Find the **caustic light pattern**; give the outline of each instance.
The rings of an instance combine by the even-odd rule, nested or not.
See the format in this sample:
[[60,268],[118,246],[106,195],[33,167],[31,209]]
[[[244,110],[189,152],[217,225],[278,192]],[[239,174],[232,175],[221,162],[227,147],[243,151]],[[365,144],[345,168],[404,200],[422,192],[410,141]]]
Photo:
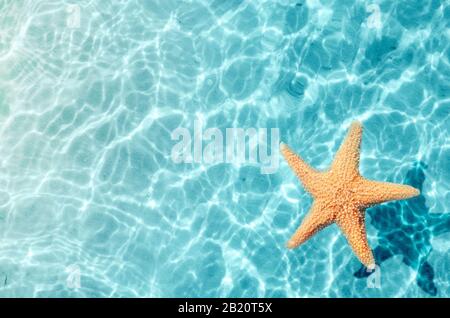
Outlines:
[[[306,0],[229,0],[142,0],[120,1],[0,0],[0,261],[0,296],[54,296],[253,297],[450,297],[449,217],[450,207],[449,115],[450,103],[450,2],[443,0]],[[364,130],[359,172],[367,179],[409,185],[421,191],[419,196],[366,209],[366,230],[380,274],[376,288],[367,283],[374,277],[366,272],[335,225],[326,228],[297,250],[289,250],[284,246],[313,203],[283,160],[275,173],[262,174],[258,164],[236,164],[176,163],[171,160],[171,133],[180,126],[192,132],[197,119],[206,128],[256,128],[279,129],[281,139],[317,169],[328,168],[353,119],[362,122]]]

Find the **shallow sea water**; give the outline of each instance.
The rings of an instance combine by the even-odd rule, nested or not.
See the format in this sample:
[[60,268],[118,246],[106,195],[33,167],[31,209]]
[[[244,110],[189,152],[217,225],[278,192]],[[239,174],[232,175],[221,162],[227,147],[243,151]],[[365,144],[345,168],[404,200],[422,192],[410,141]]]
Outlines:
[[[364,1],[341,0],[273,1],[212,0],[110,1],[1,0],[0,9],[0,293],[3,297],[103,297],[114,296],[147,297],[450,297],[450,150],[449,146],[450,76],[450,3],[444,0]],[[378,279],[367,276],[336,226],[328,227],[295,251],[286,250],[285,244],[311,205],[311,199],[282,159],[275,174],[261,174],[259,164],[175,164],[171,159],[171,132],[179,126],[193,131],[194,120],[203,120],[205,128],[279,128],[281,138],[316,168],[328,167],[352,120],[360,120],[364,126],[360,171],[366,178],[414,185],[423,192],[415,199],[381,205],[368,210],[366,222],[369,241],[380,264]]]

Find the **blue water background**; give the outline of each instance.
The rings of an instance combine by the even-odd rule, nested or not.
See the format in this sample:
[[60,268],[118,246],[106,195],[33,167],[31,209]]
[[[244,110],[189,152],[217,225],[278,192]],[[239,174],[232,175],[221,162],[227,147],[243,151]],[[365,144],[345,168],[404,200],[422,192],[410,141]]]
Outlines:
[[[106,297],[111,296],[156,297],[450,297],[449,215],[450,209],[450,150],[449,146],[450,78],[450,2],[443,0],[365,1],[339,0],[288,1],[198,0],[123,1],[1,0],[0,5],[0,261],[0,297]],[[380,262],[380,288],[368,288],[368,279],[360,271],[360,264],[336,226],[330,226],[297,250],[286,250],[285,244],[313,202],[282,159],[277,173],[262,175],[258,164],[176,164],[169,158],[174,144],[169,135],[179,126],[193,130],[194,120],[203,120],[206,127],[279,128],[281,138],[316,168],[328,167],[352,120],[361,120],[364,130],[360,171],[366,178],[410,184],[422,189],[422,195],[416,199],[374,207],[367,212],[368,239]],[[73,267],[80,271],[80,287],[67,283]],[[80,24],[75,24],[69,4],[79,4]]]

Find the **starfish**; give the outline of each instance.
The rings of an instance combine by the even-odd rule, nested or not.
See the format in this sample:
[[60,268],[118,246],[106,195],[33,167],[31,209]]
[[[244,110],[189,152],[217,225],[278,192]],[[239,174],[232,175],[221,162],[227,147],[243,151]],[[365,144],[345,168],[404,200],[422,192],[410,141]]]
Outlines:
[[311,194],[314,199],[311,209],[293,236],[287,243],[287,247],[291,249],[296,248],[322,229],[334,223],[338,225],[345,236],[349,244],[361,263],[370,269],[375,269],[375,261],[368,243],[365,225],[365,208],[388,201],[405,199],[419,195],[419,191],[411,186],[391,183],[374,181],[366,179],[360,175],[359,170],[360,147],[362,132],[362,125],[358,122],[353,122],[346,138],[339,149],[330,168],[326,171],[318,171],[311,167],[285,144],[281,143],[280,149],[287,162],[300,180],[307,192]]

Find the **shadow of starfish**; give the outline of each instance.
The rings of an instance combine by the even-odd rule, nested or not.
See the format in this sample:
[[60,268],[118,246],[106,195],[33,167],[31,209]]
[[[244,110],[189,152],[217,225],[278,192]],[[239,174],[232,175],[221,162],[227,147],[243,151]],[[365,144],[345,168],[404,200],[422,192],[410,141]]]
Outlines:
[[[434,270],[427,260],[429,255],[432,250],[431,238],[446,233],[450,232],[450,213],[430,213],[426,203],[425,198],[422,194],[418,196],[405,201],[394,202],[366,210],[371,217],[371,223],[378,231],[377,235],[379,244],[374,250],[374,256],[377,264],[379,265],[393,256],[398,255],[403,255],[403,262],[417,272],[416,282],[423,291],[433,296],[437,296],[437,289],[434,283]],[[410,185],[418,189],[422,192],[422,188],[425,177],[424,171],[428,166],[424,163],[419,161],[414,164],[413,168],[408,171],[405,183]],[[363,265],[353,276],[360,278],[367,277],[373,273],[367,270]]]

